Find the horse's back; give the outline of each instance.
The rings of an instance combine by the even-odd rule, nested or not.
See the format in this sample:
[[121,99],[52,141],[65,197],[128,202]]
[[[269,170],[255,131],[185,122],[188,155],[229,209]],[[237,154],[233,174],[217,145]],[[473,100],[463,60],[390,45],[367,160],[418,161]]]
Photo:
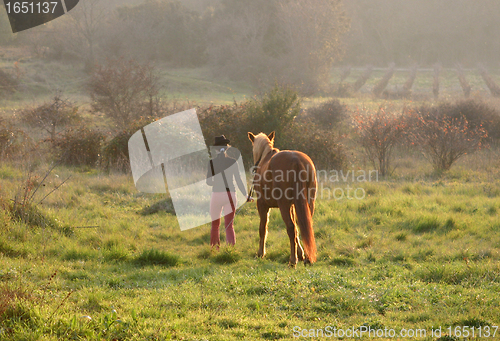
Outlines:
[[293,150],[284,150],[277,153],[272,157],[270,161],[269,168],[274,171],[280,170],[281,171],[290,171],[292,170],[300,172],[307,172],[308,175],[307,180],[316,182],[316,170],[314,164],[308,155],[302,152]]
[[[292,195],[281,195],[281,201],[285,201],[290,203],[294,203],[293,197],[298,197],[301,193],[306,194],[306,201],[309,203],[311,211],[314,211],[314,201],[317,189],[317,185],[316,170],[314,164],[308,155],[302,152],[285,150],[274,155],[269,162],[269,171],[271,169],[272,179],[268,179],[272,184],[271,188],[280,188],[279,193],[294,194]],[[293,189],[296,191],[289,191]]]

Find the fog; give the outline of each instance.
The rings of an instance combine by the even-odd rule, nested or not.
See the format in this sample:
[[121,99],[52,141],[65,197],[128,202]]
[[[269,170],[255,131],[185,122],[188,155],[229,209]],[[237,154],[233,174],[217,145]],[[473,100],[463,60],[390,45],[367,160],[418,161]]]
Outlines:
[[168,67],[207,68],[213,76],[257,84],[279,81],[303,85],[313,91],[326,84],[330,68],[347,65],[355,67],[375,66],[384,68],[393,63],[398,67],[431,67],[437,63],[445,67],[476,67],[479,63],[490,69],[499,68],[500,42],[499,0],[470,1],[466,0],[354,0],[350,1],[330,0],[186,0],[179,2],[152,0],[81,0],[78,6],[67,15],[39,27],[12,35],[5,12],[0,16],[1,44],[27,46],[34,56],[51,60],[83,61],[87,69],[110,58],[124,58],[147,62],[160,62]]
[[356,0],[345,2],[351,21],[350,31],[346,37],[346,53],[342,62],[354,64],[372,63],[376,65],[386,65],[390,62],[394,62],[398,65],[410,65],[416,63],[422,66],[429,66],[437,62],[447,66],[453,66],[457,63],[473,67],[479,62],[495,68],[499,68],[500,44],[500,23],[499,19],[500,2],[492,0],[471,1],[463,0],[403,0]]

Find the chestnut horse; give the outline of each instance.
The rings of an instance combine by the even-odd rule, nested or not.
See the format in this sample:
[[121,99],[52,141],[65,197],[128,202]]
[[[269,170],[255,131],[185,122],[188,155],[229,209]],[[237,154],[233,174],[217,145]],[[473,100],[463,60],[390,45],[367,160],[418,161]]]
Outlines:
[[[311,264],[316,261],[316,247],[314,233],[312,225],[312,218],[317,187],[316,172],[313,162],[306,154],[298,151],[280,151],[274,147],[275,131],[268,136],[262,133],[255,135],[249,131],[248,136],[253,145],[253,155],[256,171],[253,184],[257,197],[257,206],[260,219],[260,225],[259,229],[260,241],[258,253],[258,257],[264,257],[266,252],[265,246],[268,230],[269,208],[279,208],[287,229],[291,247],[290,264],[294,268],[299,260],[304,261],[304,264]],[[299,226],[301,238],[304,244],[305,252],[300,243],[297,230],[296,218]]]

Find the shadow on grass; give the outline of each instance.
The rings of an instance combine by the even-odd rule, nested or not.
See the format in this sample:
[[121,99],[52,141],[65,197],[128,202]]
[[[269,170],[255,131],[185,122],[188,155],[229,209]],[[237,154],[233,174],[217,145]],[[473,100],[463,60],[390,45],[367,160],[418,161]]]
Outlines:
[[180,264],[181,260],[179,256],[175,255],[162,251],[154,249],[148,249],[150,250],[145,250],[140,254],[133,259],[133,263],[139,266],[159,265],[163,266],[172,267]]
[[[444,222],[436,216],[422,216],[405,221],[401,225],[402,228],[409,230],[416,234],[433,233],[431,232],[442,233],[446,233],[452,230],[457,228],[457,224],[453,218],[449,218]],[[406,239],[406,236],[403,238]]]
[[232,264],[238,262],[241,258],[241,254],[233,247],[228,246],[220,249],[219,252],[215,253],[212,258],[212,261],[217,264]]
[[159,201],[155,203],[154,204],[143,208],[140,212],[138,213],[144,216],[155,214],[160,212],[164,212],[175,215],[175,210],[172,201],[170,197],[167,198]]
[[500,268],[496,266],[491,267],[475,265],[470,266],[461,264],[436,264],[417,270],[415,273],[416,277],[425,282],[430,283],[440,283],[454,285],[465,285],[473,287],[484,285],[484,283],[500,283]]

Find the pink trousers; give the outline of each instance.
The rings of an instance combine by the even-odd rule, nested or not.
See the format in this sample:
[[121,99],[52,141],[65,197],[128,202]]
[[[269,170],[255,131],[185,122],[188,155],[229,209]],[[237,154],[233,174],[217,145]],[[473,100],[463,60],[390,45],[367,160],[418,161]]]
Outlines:
[[226,243],[229,245],[235,245],[235,233],[233,223],[235,213],[231,207],[231,203],[229,199],[229,194],[231,196],[234,207],[236,207],[236,192],[212,192],[210,207],[210,212],[212,221],[211,228],[211,237],[210,246],[220,246],[220,237],[219,228],[221,219],[220,219],[222,211],[224,212],[224,220],[226,235]]

